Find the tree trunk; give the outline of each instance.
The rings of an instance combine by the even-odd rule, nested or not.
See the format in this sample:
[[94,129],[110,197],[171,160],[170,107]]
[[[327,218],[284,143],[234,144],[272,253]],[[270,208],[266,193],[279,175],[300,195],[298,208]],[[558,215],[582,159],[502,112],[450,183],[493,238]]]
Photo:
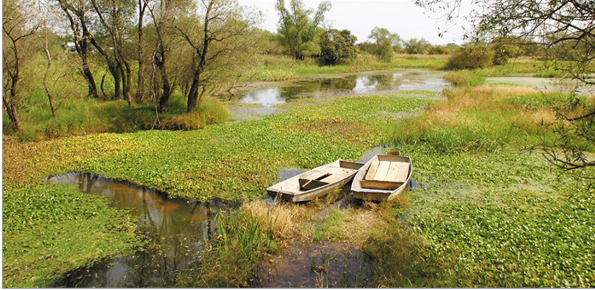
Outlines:
[[138,33],[138,75],[137,90],[135,98],[138,103],[142,102],[144,98],[144,75],[143,71],[144,67],[143,54],[143,48],[142,44],[143,36],[143,19],[144,15],[147,5],[143,0],[138,0],[139,10]]
[[56,111],[55,107],[53,103],[53,98],[50,92],[49,88],[47,84],[47,81],[51,67],[52,63],[51,56],[49,51],[48,49],[47,36],[46,34],[45,42],[45,46],[43,47],[46,53],[46,56],[48,60],[48,65],[46,71],[44,75],[43,83],[46,93],[48,97],[51,111],[54,118],[56,118]]
[[5,96],[3,94],[3,102],[7,110],[7,113],[10,120],[12,124],[14,129],[18,132],[22,132],[23,131],[22,126],[18,117],[17,111],[16,109],[16,105],[12,103],[12,97],[10,102],[6,100]]
[[165,53],[160,44],[160,51],[154,55],[154,62],[158,69],[161,77],[162,87],[162,92],[161,96],[159,100],[159,113],[167,113],[168,109],[167,105],[171,94],[171,88],[168,77],[165,65]]

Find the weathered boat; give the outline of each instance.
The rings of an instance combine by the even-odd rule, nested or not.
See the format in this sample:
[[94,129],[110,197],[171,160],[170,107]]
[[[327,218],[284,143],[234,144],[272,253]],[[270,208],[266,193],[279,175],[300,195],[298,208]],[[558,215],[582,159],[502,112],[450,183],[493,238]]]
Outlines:
[[339,160],[316,168],[286,180],[267,188],[267,192],[271,197],[296,202],[300,202],[309,201],[323,196],[338,188],[340,188],[347,184],[364,164],[356,162],[352,162],[339,159]]
[[382,155],[378,154],[365,164],[354,177],[350,190],[354,193],[355,198],[363,200],[382,201],[394,199],[397,195],[401,194],[410,183],[411,174],[413,169],[412,166],[411,158],[407,156],[400,156],[395,152],[396,155]]

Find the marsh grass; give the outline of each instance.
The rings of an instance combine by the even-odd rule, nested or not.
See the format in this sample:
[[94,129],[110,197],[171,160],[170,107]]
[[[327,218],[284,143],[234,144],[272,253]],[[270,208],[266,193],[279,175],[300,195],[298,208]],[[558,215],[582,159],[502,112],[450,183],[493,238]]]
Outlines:
[[13,131],[8,122],[4,122],[5,134],[13,135],[24,141],[36,141],[76,135],[84,135],[94,133],[114,132],[118,133],[135,132],[142,130],[160,129],[167,130],[190,130],[203,129],[206,125],[222,123],[230,119],[230,112],[215,98],[205,98],[195,112],[190,114],[186,114],[186,106],[184,97],[178,93],[173,96],[169,103],[169,111],[165,114],[156,114],[155,104],[136,104],[130,109],[125,100],[103,101],[86,98],[74,98],[66,99],[58,111],[56,119],[52,116],[48,106],[45,102],[31,107],[22,114],[22,120],[24,132],[18,134]]
[[216,238],[208,241],[203,252],[202,259],[176,275],[167,279],[161,286],[166,287],[201,288],[207,287],[211,288],[248,287],[248,278],[252,277],[255,264],[267,253],[272,254],[279,251],[277,241],[284,232],[279,232],[279,227],[274,226],[278,217],[270,215],[265,221],[257,215],[253,215],[253,207],[242,207],[238,213],[218,213],[216,218],[218,234]]
[[555,114],[551,107],[545,106],[545,97],[540,97],[542,103],[538,104],[531,101],[541,94],[532,88],[499,86],[465,87],[445,93],[448,101],[434,104],[420,117],[404,121],[397,124],[393,141],[397,143],[403,142],[410,143],[422,142],[433,146],[437,149],[446,152],[457,151],[484,150],[494,152],[506,147],[515,146],[524,146],[537,141],[538,133],[547,134],[545,124],[549,124],[555,120]]

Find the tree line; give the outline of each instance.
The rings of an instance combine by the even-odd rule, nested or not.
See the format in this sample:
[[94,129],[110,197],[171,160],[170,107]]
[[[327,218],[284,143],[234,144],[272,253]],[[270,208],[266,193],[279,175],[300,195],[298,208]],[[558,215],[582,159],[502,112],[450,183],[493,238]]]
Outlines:
[[[254,55],[264,49],[264,34],[257,26],[261,21],[260,12],[241,6],[234,0],[199,0],[193,1],[171,0],[49,0],[45,1],[7,0],[3,2],[3,102],[10,121],[16,131],[22,131],[17,108],[28,92],[20,89],[24,77],[23,70],[40,51],[46,53],[49,73],[53,61],[58,55],[50,47],[61,39],[72,43],[77,56],[76,65],[71,68],[83,77],[87,87],[87,95],[91,98],[109,97],[115,99],[125,99],[130,107],[135,102],[156,101],[158,112],[168,112],[168,102],[174,87],[179,87],[187,97],[187,110],[189,114],[199,106],[204,96],[225,90],[248,77],[244,72],[254,65]],[[55,77],[46,73],[44,79],[45,90],[55,117],[54,94],[62,84]],[[103,87],[107,74],[100,76],[97,71],[104,67],[113,81],[113,92],[107,93]],[[97,63],[93,68],[91,58]]]

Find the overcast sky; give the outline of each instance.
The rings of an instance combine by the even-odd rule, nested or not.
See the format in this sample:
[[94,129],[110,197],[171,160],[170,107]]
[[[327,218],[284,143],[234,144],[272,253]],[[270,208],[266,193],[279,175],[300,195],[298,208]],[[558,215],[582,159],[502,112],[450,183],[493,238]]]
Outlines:
[[[371,31],[375,27],[387,28],[390,32],[399,34],[403,40],[414,38],[424,38],[434,45],[452,43],[462,44],[464,31],[461,27],[466,24],[462,19],[452,24],[442,38],[438,36],[440,29],[445,28],[439,14],[434,14],[414,5],[412,0],[331,0],[332,8],[325,16],[326,21],[332,27],[340,30],[347,29],[358,38],[357,42],[366,42]],[[263,29],[276,32],[279,17],[275,7],[276,0],[239,0],[239,4],[253,6],[263,12],[266,17]],[[321,1],[303,0],[306,7],[316,9]],[[285,0],[288,9],[291,0]],[[462,9],[461,14],[467,12]]]

